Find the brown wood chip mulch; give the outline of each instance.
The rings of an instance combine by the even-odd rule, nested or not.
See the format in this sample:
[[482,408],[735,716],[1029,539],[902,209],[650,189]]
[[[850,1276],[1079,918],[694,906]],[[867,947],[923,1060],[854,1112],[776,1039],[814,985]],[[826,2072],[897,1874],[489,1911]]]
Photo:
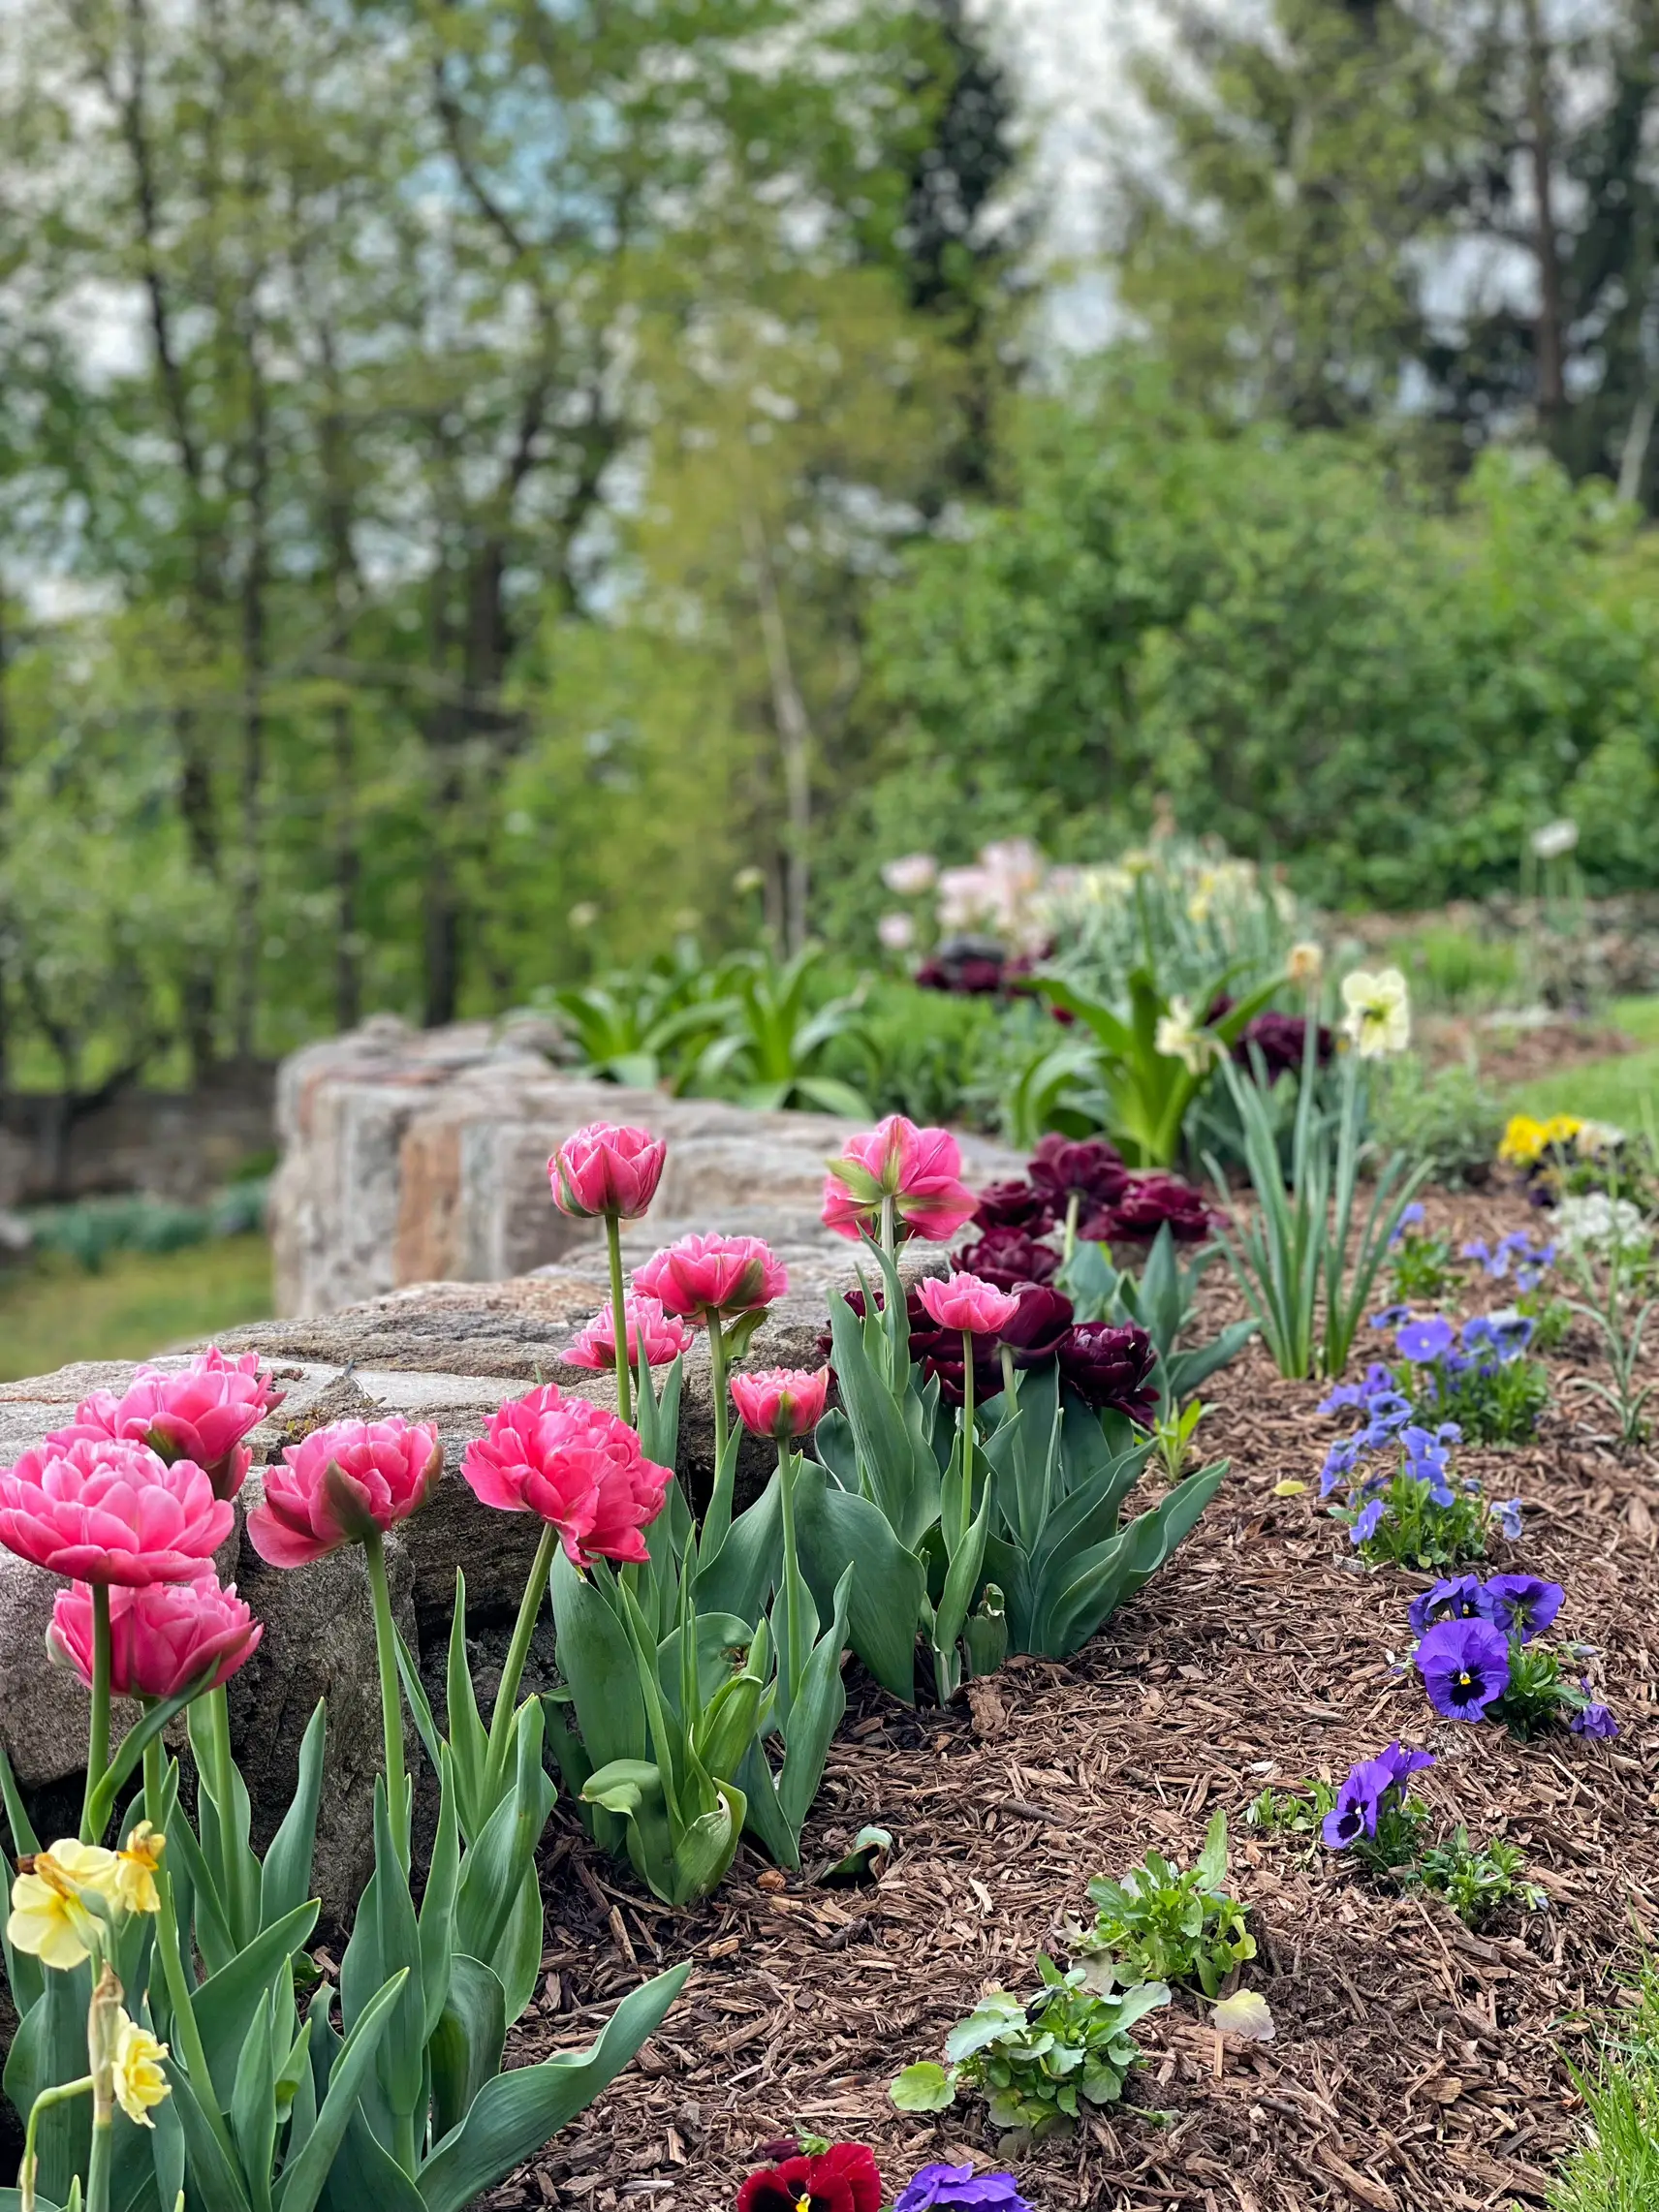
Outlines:
[[[1495,1561],[1561,1579],[1569,1593],[1556,1630],[1599,1648],[1589,1673],[1622,1722],[1610,1744],[1552,1733],[1531,1743],[1437,1720],[1413,1673],[1397,1674],[1410,1597],[1427,1578],[1354,1570],[1345,1535],[1318,1510],[1315,1477],[1337,1423],[1317,1414],[1318,1386],[1282,1383],[1258,1347],[1210,1384],[1202,1444],[1234,1462],[1229,1481],[1177,1559],[1070,1665],[1017,1659],[968,1704],[909,1712],[851,1669],[849,1707],[806,1837],[807,1874],[782,1878],[747,1848],[711,1902],[675,1916],[592,1848],[562,1802],[544,1852],[548,1939],[543,1992],[513,2040],[510,2064],[582,2041],[641,1974],[691,1957],[695,1973],[661,2034],[597,2104],[487,2200],[492,2207],[727,2207],[764,2142],[798,2127],[873,2144],[892,2194],[929,2159],[1012,2165],[1040,2212],[1183,2205],[1208,2212],[1538,2205],[1581,2117],[1566,2061],[1587,2058],[1642,1944],[1659,1925],[1658,1566],[1653,1455],[1614,1453],[1594,1412],[1560,1386],[1591,1355],[1578,1340],[1550,1361],[1557,1390],[1535,1447],[1463,1451],[1492,1496],[1522,1495],[1524,1539]],[[921,2121],[892,2108],[886,2084],[910,2059],[941,2056],[944,2034],[992,1980],[1028,1992],[1035,1954],[1083,1904],[1090,1874],[1122,1871],[1153,1845],[1190,1863],[1218,1806],[1233,1823],[1233,1890],[1250,1904],[1261,1954],[1245,1978],[1272,2006],[1276,2041],[1219,2046],[1198,1998],[1182,1995],[1136,2031],[1145,2054],[1124,2101],[1072,2134],[1004,2160],[977,2103]],[[1447,1818],[1521,1845],[1549,1909],[1511,1912],[1474,1937],[1441,1901],[1381,1895],[1306,1839],[1259,1837],[1242,1816],[1265,1784],[1341,1775],[1396,1735],[1430,1746],[1440,1763],[1413,1786]],[[830,1890],[809,1880],[868,1821],[891,1829],[896,1848],[877,1887]],[[1514,1199],[1432,1199],[1430,1212],[1462,1237],[1536,1221]],[[1218,1266],[1205,1291],[1209,1319],[1236,1303]],[[1307,1480],[1306,1495],[1275,1499],[1276,1481]]]

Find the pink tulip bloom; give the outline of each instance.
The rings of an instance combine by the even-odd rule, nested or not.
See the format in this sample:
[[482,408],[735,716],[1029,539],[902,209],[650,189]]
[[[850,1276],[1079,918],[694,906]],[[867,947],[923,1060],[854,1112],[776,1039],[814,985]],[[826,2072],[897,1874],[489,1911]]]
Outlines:
[[[206,1572],[186,1582],[156,1583],[141,1589],[116,1589],[110,1594],[111,1685],[114,1694],[164,1700],[188,1687],[214,1664],[210,1688],[220,1687],[253,1655],[264,1630],[232,1585],[222,1589],[214,1573]],[[90,1688],[93,1670],[93,1604],[90,1586],[78,1581],[57,1597],[47,1639],[50,1657],[72,1667]]]
[[636,1127],[593,1124],[579,1130],[561,1144],[548,1165],[553,1201],[563,1213],[579,1218],[608,1215],[628,1221],[642,1217],[651,1204],[663,1171],[668,1146],[648,1132]]
[[[657,1299],[629,1293],[625,1300],[625,1326],[630,1366],[637,1367],[642,1327],[647,1363],[652,1366],[667,1364],[691,1347],[693,1332],[676,1317],[668,1315]],[[600,1372],[611,1370],[615,1360],[614,1316],[609,1304],[596,1313],[560,1355],[568,1364]]]
[[980,1335],[998,1335],[1018,1311],[1018,1298],[969,1273],[959,1272],[947,1278],[923,1280],[918,1290],[924,1309],[939,1327]]
[[205,1472],[186,1459],[169,1464],[141,1442],[81,1438],[66,1448],[47,1444],[26,1452],[11,1469],[0,1470],[0,1544],[52,1573],[91,1583],[142,1587],[154,1582],[184,1580],[199,1573],[233,1529],[235,1517],[230,1502],[216,1499]]
[[500,1408],[484,1436],[468,1447],[461,1473],[482,1503],[502,1511],[533,1512],[558,1531],[567,1557],[579,1568],[599,1558],[642,1564],[650,1557],[642,1533],[659,1514],[673,1472],[644,1458],[637,1433],[612,1414],[548,1384]]
[[762,1309],[788,1292],[788,1272],[763,1240],[750,1236],[703,1235],[692,1233],[657,1253],[632,1275],[635,1292],[657,1298],[669,1315],[703,1323],[710,1312],[727,1318]]
[[350,1542],[393,1528],[427,1501],[442,1472],[443,1452],[436,1426],[395,1417],[374,1421],[345,1420],[318,1430],[283,1451],[285,1465],[265,1470],[265,1500],[247,1514],[247,1534],[260,1557],[281,1569],[308,1564]]
[[121,1438],[144,1443],[164,1460],[189,1459],[204,1471],[218,1498],[233,1498],[240,1488],[252,1458],[243,1439],[286,1394],[272,1387],[253,1352],[232,1360],[213,1345],[182,1371],[169,1375],[147,1365],[137,1370],[125,1394],[97,1391],[78,1407],[72,1423],[47,1437],[47,1444],[65,1447],[78,1441]]
[[825,1412],[830,1374],[827,1366],[814,1371],[774,1369],[734,1375],[731,1380],[731,1393],[740,1418],[753,1434],[784,1441],[810,1433]]
[[919,1128],[902,1114],[886,1117],[874,1130],[850,1138],[843,1156],[829,1163],[821,1219],[835,1233],[856,1241],[861,1229],[877,1232],[885,1199],[892,1199],[899,1235],[916,1235],[930,1241],[949,1241],[973,1215],[978,1200],[960,1179],[961,1156],[956,1139],[944,1128]]

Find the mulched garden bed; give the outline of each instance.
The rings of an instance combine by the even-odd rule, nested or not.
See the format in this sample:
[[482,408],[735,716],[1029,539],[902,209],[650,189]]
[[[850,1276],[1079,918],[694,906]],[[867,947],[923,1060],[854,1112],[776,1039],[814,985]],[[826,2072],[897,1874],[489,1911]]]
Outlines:
[[[1258,1347],[1212,1382],[1200,1444],[1234,1462],[1230,1480],[1176,1560],[1070,1665],[1016,1660],[967,1705],[906,1711],[852,1669],[849,1708],[805,1841],[807,1874],[782,1879],[746,1846],[720,1893],[699,1911],[671,1915],[590,1845],[562,1802],[544,1854],[548,1938],[543,1993],[516,2035],[510,2064],[589,2038],[604,2010],[644,1972],[691,1956],[697,1969],[662,2033],[600,2102],[487,2200],[492,2207],[728,2206],[765,2141],[799,2127],[872,2143],[893,2191],[927,2159],[1012,2164],[1040,2212],[1085,2207],[1412,2208],[1539,2204],[1580,2112],[1564,2060],[1584,2055],[1659,1913],[1659,1723],[1653,1683],[1659,1611],[1654,1459],[1596,1443],[1594,1412],[1560,1389],[1589,1349],[1576,1340],[1549,1361],[1556,1392],[1534,1447],[1461,1452],[1492,1496],[1521,1493],[1526,1529],[1509,1560],[1566,1585],[1559,1632],[1599,1646],[1622,1735],[1607,1744],[1551,1733],[1531,1744],[1436,1719],[1415,1674],[1396,1675],[1410,1597],[1429,1578],[1355,1570],[1345,1535],[1318,1510],[1316,1473],[1337,1424],[1315,1412],[1322,1386],[1282,1382]],[[886,2084],[908,2060],[940,2056],[944,2035],[989,1980],[1028,1993],[1035,1960],[1099,1871],[1119,1873],[1153,1845],[1190,1863],[1218,1806],[1233,1824],[1233,1892],[1250,1904],[1261,1955],[1245,1977],[1271,2003],[1277,2041],[1220,2048],[1197,1999],[1180,1996],[1136,2030],[1145,2054],[1122,2106],[1005,2163],[977,2103],[923,2121],[894,2111]],[[1510,1913],[1474,1937],[1439,1899],[1383,1897],[1304,1838],[1258,1838],[1242,1816],[1263,1786],[1343,1773],[1397,1734],[1431,1747],[1440,1762],[1414,1787],[1442,1813],[1520,1844],[1549,1910]],[[876,1887],[829,1890],[810,1881],[866,1821],[891,1829],[895,1852]],[[1538,1217],[1509,1199],[1431,1199],[1429,1224],[1487,1238]],[[1206,1293],[1207,1321],[1241,1310],[1219,1266]],[[1305,1496],[1272,1496],[1284,1477],[1308,1480]]]

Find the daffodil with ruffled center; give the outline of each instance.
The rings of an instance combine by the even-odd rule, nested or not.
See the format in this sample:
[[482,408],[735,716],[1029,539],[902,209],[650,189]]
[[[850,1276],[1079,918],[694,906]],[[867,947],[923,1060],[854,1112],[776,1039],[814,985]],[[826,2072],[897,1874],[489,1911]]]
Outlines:
[[114,1853],[63,1838],[47,1851],[23,1861],[14,1883],[7,1936],[15,1949],[40,1958],[45,1966],[69,1971],[88,1958],[101,1934],[97,1918],[82,1900],[86,1891],[108,1896],[113,1878]]
[[166,1843],[165,1835],[157,1832],[148,1821],[141,1822],[131,1832],[124,1847],[114,1854],[114,1864],[110,1880],[113,1903],[126,1914],[153,1914],[159,1912],[159,1897],[155,1878]]
[[131,2122],[153,2129],[150,2113],[171,2092],[162,2066],[171,2049],[121,2009],[117,2013],[112,2058],[112,2086],[115,2099]]

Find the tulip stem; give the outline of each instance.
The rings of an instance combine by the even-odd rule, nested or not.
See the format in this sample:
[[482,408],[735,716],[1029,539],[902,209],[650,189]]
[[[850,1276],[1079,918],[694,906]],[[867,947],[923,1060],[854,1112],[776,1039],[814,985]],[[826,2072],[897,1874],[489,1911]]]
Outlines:
[[974,1336],[972,1331],[964,1329],[962,1335],[964,1373],[961,1439],[962,1447],[962,1486],[957,1508],[958,1520],[955,1543],[951,1546],[952,1554],[964,1539],[972,1520],[972,1502],[975,1407]]
[[91,1584],[93,1635],[93,1654],[86,1786],[82,1819],[82,1841],[95,1845],[99,1839],[89,1829],[90,1811],[97,1789],[109,1767],[111,1652],[110,1594],[106,1583]]
[[1080,1192],[1073,1190],[1068,1196],[1063,1233],[1063,1262],[1069,1263],[1074,1257],[1080,1201]]
[[726,1351],[721,1320],[717,1310],[706,1309],[710,1358],[714,1433],[714,1475],[717,1483],[724,1460],[728,1434],[727,1406],[727,1371]]
[[896,1253],[895,1231],[895,1198],[889,1192],[882,1197],[880,1221],[882,1249],[891,1258],[894,1258]]
[[1017,1402],[1017,1378],[1012,1347],[1005,1343],[999,1347],[1004,1386],[1009,1409],[1013,1409]]
[[491,1714],[486,1770],[492,1792],[505,1770],[509,1745],[512,1739],[512,1721],[523,1667],[548,1583],[559,1531],[550,1523],[545,1526],[529,1574],[510,1646],[507,1653]]
[[23,2156],[18,2175],[18,2196],[20,2212],[35,2212],[38,2155],[36,2146],[39,2124],[42,2115],[78,2096],[89,2094],[93,2088],[93,2077],[89,2074],[75,2080],[50,2086],[40,2091],[32,2103],[26,2126]]
[[[232,2147],[219,2107],[194,2009],[189,1979],[168,1870],[165,1863],[157,1866],[154,1877],[159,1900],[156,1936],[172,2019],[172,2034],[204,2118],[228,2155]],[[144,1815],[158,1831],[163,1831],[163,1747],[159,1737],[146,1745],[143,1756]]]
[[383,1533],[376,1527],[362,1539],[373,1607],[384,1729],[385,1772],[393,1834],[405,1872],[409,1863],[409,1809],[404,1761],[401,1692],[397,1670],[395,1635],[386,1570]]
[[619,1216],[612,1211],[605,1215],[609,1255],[618,1410],[621,1420],[632,1423],[630,1356],[628,1350]]
[[780,1440],[777,1447],[782,1519],[785,1682],[789,1708],[792,1713],[798,1694],[803,1666],[799,1598],[799,1578],[795,1519],[795,1485],[797,1459],[792,1444]]

